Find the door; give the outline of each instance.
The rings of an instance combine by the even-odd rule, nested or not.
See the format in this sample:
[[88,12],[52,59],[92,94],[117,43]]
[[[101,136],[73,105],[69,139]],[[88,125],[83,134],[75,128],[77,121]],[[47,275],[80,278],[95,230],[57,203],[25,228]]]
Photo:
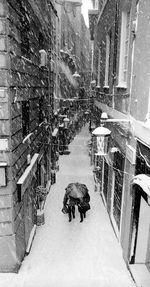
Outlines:
[[104,173],[103,188],[103,192],[105,199],[106,205],[107,203],[107,195],[108,181],[108,172],[109,170],[107,162],[104,160]]
[[124,166],[125,158],[123,154],[122,155],[119,151],[115,153],[114,158],[114,166],[113,164],[115,176],[114,183],[114,190],[113,207],[113,216],[117,226],[118,230],[120,230],[120,221],[121,217],[122,199],[123,185],[124,175]]
[[150,266],[150,215],[150,207],[147,202],[147,195],[139,185],[134,185],[133,188],[133,204],[132,211],[133,209],[132,220],[131,232],[132,234],[131,240],[130,257],[130,264],[145,264],[149,270]]
[[119,234],[118,225],[117,227],[116,221],[114,215],[114,203],[115,187],[115,173],[113,170],[112,175],[112,183],[111,198],[111,212],[110,214],[112,222],[116,235],[118,236]]
[[27,188],[24,194],[24,203],[23,201],[24,207],[24,224],[25,236],[25,240],[26,248],[28,243],[31,231],[36,221],[36,199],[35,192],[36,180],[34,177],[30,185],[31,186]]
[[144,199],[145,198],[141,197],[140,212],[139,216],[139,220],[137,236],[137,241],[135,259],[135,263],[140,263],[145,264],[143,263],[148,263],[147,261],[149,260],[148,247],[149,238],[150,230],[150,207]]
[[29,194],[29,189],[26,189],[25,193],[24,194],[24,216],[25,232],[25,240],[26,248],[28,243],[28,242],[30,234],[31,231],[33,226],[32,213],[32,202],[31,198]]

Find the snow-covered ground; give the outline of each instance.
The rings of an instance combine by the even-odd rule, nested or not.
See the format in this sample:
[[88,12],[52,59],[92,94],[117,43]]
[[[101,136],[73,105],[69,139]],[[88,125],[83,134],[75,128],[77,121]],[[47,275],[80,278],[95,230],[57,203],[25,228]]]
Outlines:
[[[70,155],[64,155],[60,157],[60,170],[57,174],[57,183],[52,186],[45,205],[45,225],[38,227],[32,246],[30,253],[24,260],[18,274],[0,274],[0,286],[4,287],[82,287],[133,287],[135,286],[127,269],[124,261],[122,257],[122,252],[119,244],[115,236],[106,210],[103,204],[99,193],[94,191],[94,182],[88,154],[88,148],[87,144],[89,137],[88,130],[85,126],[70,145]],[[91,210],[87,212],[87,217],[81,224],[78,212],[76,209],[76,218],[71,222],[68,221],[68,217],[61,212],[62,206],[62,202],[66,186],[71,182],[77,181],[87,184],[91,198]]]

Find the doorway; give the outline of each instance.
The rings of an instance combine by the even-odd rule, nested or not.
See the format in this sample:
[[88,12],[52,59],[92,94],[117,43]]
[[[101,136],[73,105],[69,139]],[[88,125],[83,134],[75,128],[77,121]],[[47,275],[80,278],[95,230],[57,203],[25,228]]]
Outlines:
[[119,231],[114,215],[114,204],[115,188],[115,173],[113,170],[112,175],[112,182],[111,197],[111,208],[110,215],[111,219],[114,229],[115,232],[117,237],[119,237]]
[[150,273],[150,207],[147,202],[147,195],[140,186],[134,184],[133,189],[133,198],[132,209],[133,213],[132,214],[131,239],[130,261],[130,264],[145,264]]

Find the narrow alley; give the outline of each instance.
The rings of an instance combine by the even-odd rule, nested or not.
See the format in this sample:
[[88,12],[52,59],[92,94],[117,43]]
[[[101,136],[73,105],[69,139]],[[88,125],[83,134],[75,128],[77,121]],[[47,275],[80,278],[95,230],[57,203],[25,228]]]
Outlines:
[[0,0],[0,287],[146,287],[150,287],[150,80],[150,57],[149,53],[150,39],[150,0]]
[[[88,150],[88,142],[90,135],[89,135],[87,126],[82,128],[81,132],[75,138],[73,142],[69,145],[70,154],[61,156],[60,159],[60,169],[57,174],[57,182],[52,186],[45,205],[45,225],[38,227],[32,246],[30,253],[25,258],[18,274],[0,274],[0,286],[4,287],[8,286],[15,287],[83,287],[131,287],[135,286],[123,260],[122,255],[122,251],[116,238],[109,220],[107,212],[104,206],[99,193],[94,191],[94,183]],[[77,181],[87,184],[91,198],[91,210],[87,212],[87,216],[81,224],[79,214],[76,209],[76,218],[71,222],[68,221],[68,216],[61,213],[63,198],[66,186],[71,182]]]

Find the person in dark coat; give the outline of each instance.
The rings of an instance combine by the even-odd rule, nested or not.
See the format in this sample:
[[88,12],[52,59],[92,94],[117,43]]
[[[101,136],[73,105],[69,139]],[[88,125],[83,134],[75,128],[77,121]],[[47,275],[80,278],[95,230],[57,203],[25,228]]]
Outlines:
[[90,196],[88,192],[81,200],[80,198],[80,202],[78,204],[78,210],[80,214],[80,222],[83,222],[83,219],[86,218],[86,213],[90,208],[90,203],[89,205],[90,200]]
[[77,198],[74,198],[69,195],[66,193],[65,193],[63,201],[63,206],[67,206],[69,221],[70,223],[73,217],[74,220],[75,216],[75,205],[79,205],[77,204],[81,201]]
[[[65,213],[68,213],[69,218],[69,222],[71,222],[72,218],[75,218],[75,206],[76,204],[78,206],[78,210],[80,214],[80,222],[83,222],[83,218],[87,217],[86,216],[86,211],[90,209],[90,203],[89,205],[90,200],[90,196],[88,192],[88,190],[84,184],[80,184],[80,188],[82,187],[83,190],[79,193],[78,194],[78,190],[74,189],[71,187],[75,185],[78,186],[78,184],[69,184],[69,185],[66,189],[66,191],[63,200],[63,207],[62,211]],[[66,211],[66,212],[63,211],[67,210]],[[83,192],[84,189],[84,194]]]

